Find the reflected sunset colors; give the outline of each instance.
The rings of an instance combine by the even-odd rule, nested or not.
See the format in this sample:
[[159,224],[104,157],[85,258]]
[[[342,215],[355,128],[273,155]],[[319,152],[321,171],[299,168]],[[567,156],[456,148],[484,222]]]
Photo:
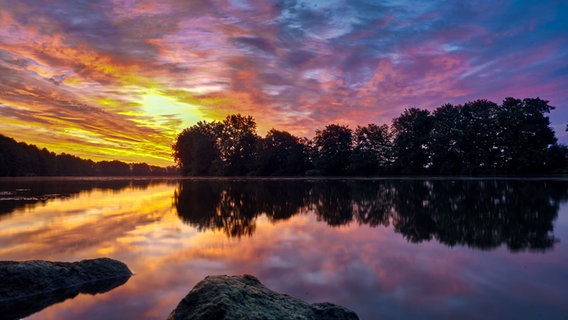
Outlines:
[[[358,313],[361,319],[448,318],[482,319],[487,317],[559,319],[568,314],[564,299],[568,294],[568,248],[565,243],[568,238],[568,181],[461,181],[393,180],[364,181],[338,180],[192,180],[79,182],[58,181],[60,191],[49,199],[31,197],[42,183],[0,183],[0,260],[40,259],[70,261],[106,256],[123,261],[136,273],[127,283],[109,292],[93,296],[83,295],[52,306],[34,315],[29,319],[164,319],[190,289],[206,275],[253,273],[269,288],[313,302],[328,301],[349,307]],[[26,200],[25,204],[8,207],[5,203]]]

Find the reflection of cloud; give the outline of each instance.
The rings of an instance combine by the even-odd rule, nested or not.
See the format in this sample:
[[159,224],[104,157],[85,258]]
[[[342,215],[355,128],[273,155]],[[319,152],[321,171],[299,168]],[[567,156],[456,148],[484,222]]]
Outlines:
[[[333,122],[341,122],[353,126],[370,122],[387,123],[409,106],[434,108],[446,102],[459,103],[479,98],[499,101],[506,96],[528,97],[539,96],[560,107],[566,102],[566,32],[568,27],[560,17],[568,11],[566,5],[558,3],[543,6],[536,2],[467,4],[408,3],[402,2],[380,4],[356,1],[284,1],[274,4],[261,1],[106,1],[83,2],[2,0],[0,18],[0,102],[10,108],[40,113],[45,121],[51,120],[53,125],[31,123],[24,117],[5,111],[0,115],[3,122],[9,122],[3,133],[19,139],[43,144],[57,151],[81,151],[80,143],[68,141],[64,126],[86,130],[104,140],[109,132],[119,131],[139,142],[124,141],[108,149],[93,147],[85,156],[100,158],[118,155],[135,159],[148,159],[151,146],[158,146],[158,156],[151,162],[170,163],[169,148],[178,131],[198,119],[222,119],[229,113],[249,114],[255,117],[262,132],[273,127],[301,135],[313,135],[314,129]],[[145,93],[157,91],[180,103],[191,102],[188,106],[161,103],[158,110],[150,111],[137,103]],[[84,105],[103,112],[72,113],[61,118],[70,105]],[[553,124],[564,123],[564,110],[553,116]],[[176,120],[166,124],[158,118],[169,114]],[[52,131],[54,136],[45,139],[40,128]],[[24,135],[20,132],[29,123],[33,128]],[[185,92],[181,97],[166,92]],[[96,119],[95,128],[85,126]],[[103,103],[108,97],[115,103]],[[70,116],[75,122],[65,121]]]

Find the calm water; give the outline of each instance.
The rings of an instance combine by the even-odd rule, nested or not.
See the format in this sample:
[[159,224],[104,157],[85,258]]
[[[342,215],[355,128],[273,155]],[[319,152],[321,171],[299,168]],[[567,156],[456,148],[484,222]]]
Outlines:
[[57,180],[0,180],[0,260],[20,260],[39,259],[70,261],[105,256],[124,261],[136,273],[127,283],[103,294],[79,296],[51,306],[33,315],[29,319],[165,319],[178,302],[198,281],[211,274],[254,274],[269,288],[313,302],[329,301],[352,308],[363,319],[568,319],[568,180],[418,180],[167,180],[61,179]]

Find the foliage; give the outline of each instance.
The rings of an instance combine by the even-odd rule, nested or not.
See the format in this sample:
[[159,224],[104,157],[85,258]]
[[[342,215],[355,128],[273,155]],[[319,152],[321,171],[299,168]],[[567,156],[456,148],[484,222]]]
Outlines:
[[222,124],[217,122],[209,122],[201,121],[195,125],[182,131],[179,135],[173,147],[174,153],[174,158],[178,165],[183,175],[197,176],[210,175],[215,175],[219,173],[221,160],[220,153],[217,143],[222,129]]
[[287,132],[271,129],[267,134],[265,138],[260,140],[260,147],[258,157],[258,174],[262,176],[299,176],[304,175],[305,169],[305,148],[298,137],[296,137]]
[[390,168],[393,160],[391,152],[392,148],[392,136],[387,125],[368,124],[367,126],[363,127],[358,126],[354,132],[353,143],[353,149],[350,160],[349,173],[356,175],[375,175],[387,172]]
[[217,140],[220,154],[223,162],[225,175],[247,175],[253,171],[255,166],[257,151],[257,145],[259,138],[256,133],[256,124],[254,120],[251,116],[243,116],[238,114],[227,116],[222,124],[219,139]]
[[314,139],[315,154],[314,161],[315,168],[325,175],[337,176],[347,174],[347,172],[352,151],[352,130],[345,126],[334,124],[326,126],[324,130],[317,130]]
[[396,159],[396,169],[402,173],[408,174],[413,173],[424,173],[428,165],[428,148],[429,134],[432,128],[432,120],[429,111],[416,108],[411,108],[405,110],[401,115],[393,120],[392,128],[394,133],[393,152]]

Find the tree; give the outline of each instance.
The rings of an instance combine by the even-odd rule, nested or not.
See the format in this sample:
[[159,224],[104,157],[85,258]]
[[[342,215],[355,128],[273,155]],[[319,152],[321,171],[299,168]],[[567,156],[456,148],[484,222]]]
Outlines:
[[103,176],[126,176],[130,175],[130,165],[120,161],[115,160],[111,161],[102,161],[97,163],[97,167],[100,175]]
[[555,108],[548,104],[548,101],[538,98],[521,100],[509,97],[503,101],[502,107],[497,110],[498,132],[497,147],[501,154],[501,166],[505,171],[513,173],[520,173],[537,172],[547,167],[548,157],[550,149],[557,142],[550,124],[549,118],[544,115]]
[[460,139],[458,143],[461,147],[462,151],[462,157],[463,173],[472,174],[488,173],[493,174],[499,171],[499,161],[500,153],[495,144],[497,138],[498,124],[496,117],[496,112],[499,107],[496,103],[483,99],[465,103],[460,108],[460,119],[457,125],[461,129]]
[[346,175],[348,168],[352,150],[352,130],[345,126],[334,124],[326,126],[324,130],[317,130],[314,138],[315,154],[314,164],[315,168],[325,175]]
[[151,174],[152,173],[151,168],[148,164],[144,163],[135,163],[131,165],[131,175],[136,176],[147,176]]
[[450,104],[446,104],[436,109],[432,114],[433,122],[428,147],[430,154],[430,158],[432,165],[431,170],[438,174],[460,174],[463,169],[463,154],[462,143],[465,139],[463,131],[460,124],[461,118],[461,110],[459,106],[454,106]]
[[429,111],[416,108],[411,108],[405,110],[400,116],[394,119],[392,126],[394,134],[394,141],[393,150],[396,160],[397,169],[402,173],[424,173],[429,163],[429,159],[428,142],[430,138],[430,133],[433,121]]
[[354,144],[353,151],[351,155],[349,171],[353,174],[360,175],[372,175],[388,170],[392,163],[392,150],[391,135],[387,125],[379,126],[375,124],[369,124],[364,127],[358,126],[354,133]]
[[304,146],[300,143],[300,139],[287,132],[271,129],[267,134],[265,138],[260,140],[260,148],[258,154],[258,174],[265,176],[294,176],[303,175],[305,171]]
[[200,121],[195,125],[183,130],[178,136],[176,142],[173,146],[173,155],[182,175],[199,176],[216,175],[221,173],[221,155],[218,144],[223,126],[220,122],[210,122]]
[[257,153],[257,143],[259,139],[256,133],[256,124],[254,120],[251,116],[243,116],[237,114],[228,116],[223,120],[219,142],[219,148],[221,159],[224,164],[224,173],[227,175],[246,175],[252,173]]

